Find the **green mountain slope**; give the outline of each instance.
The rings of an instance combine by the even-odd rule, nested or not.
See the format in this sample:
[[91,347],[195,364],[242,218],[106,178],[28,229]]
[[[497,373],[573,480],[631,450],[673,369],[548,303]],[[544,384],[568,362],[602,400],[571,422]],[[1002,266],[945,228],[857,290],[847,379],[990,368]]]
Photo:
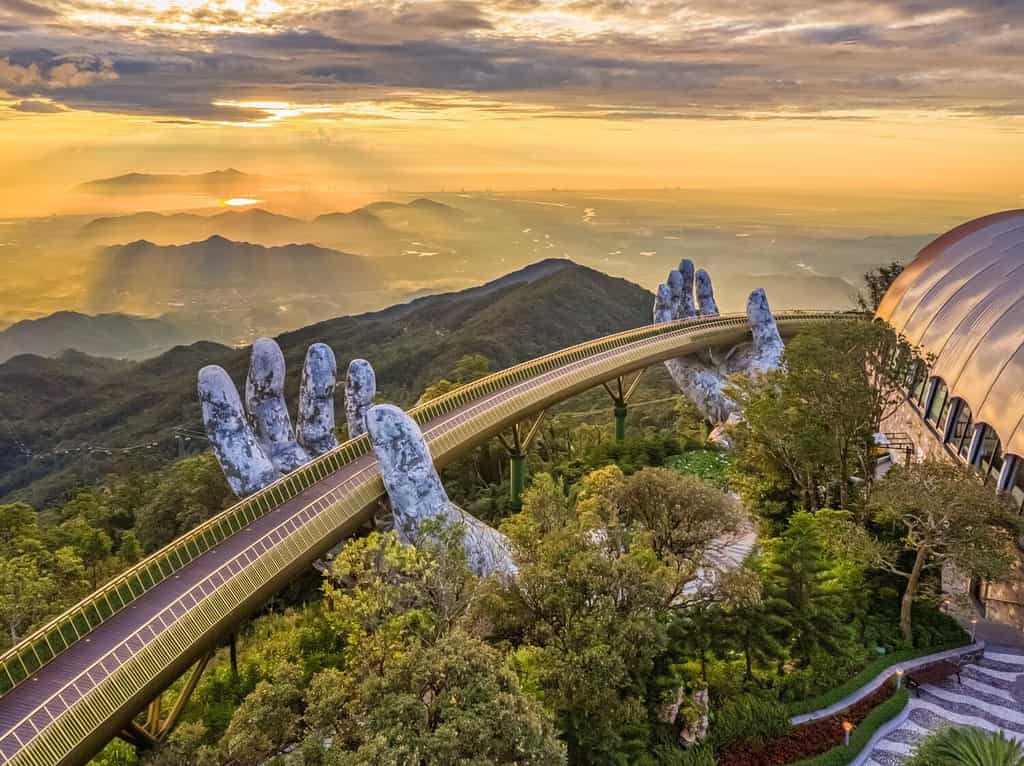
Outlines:
[[[17,357],[0,366],[0,497],[21,497],[40,507],[60,499],[71,487],[114,473],[157,467],[178,455],[174,428],[202,429],[194,382],[199,367],[213,362],[224,366],[240,386],[244,380],[249,353],[207,342],[178,348],[141,363],[83,361],[81,354],[46,360],[28,356]],[[444,375],[466,353],[483,353],[499,368],[591,338],[649,323],[652,295],[639,286],[566,261],[554,261],[527,267],[536,278],[522,283],[522,274],[510,275],[483,288],[429,298],[366,315],[336,318],[279,337],[288,362],[290,402],[294,401],[305,350],[310,343],[322,340],[335,350],[342,372],[351,358],[365,357],[375,365],[382,397],[408,406],[428,383]],[[158,445],[120,453],[119,448],[153,443]]]

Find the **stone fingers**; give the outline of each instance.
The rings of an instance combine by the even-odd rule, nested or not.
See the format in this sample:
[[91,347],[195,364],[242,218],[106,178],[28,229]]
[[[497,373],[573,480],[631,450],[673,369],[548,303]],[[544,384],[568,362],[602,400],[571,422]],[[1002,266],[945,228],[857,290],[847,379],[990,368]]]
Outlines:
[[696,291],[699,310],[699,314],[703,316],[715,316],[719,315],[719,310],[714,295],[713,286],[710,276],[707,271],[703,269],[699,269],[696,273]]
[[363,359],[355,359],[350,362],[346,377],[344,402],[349,438],[353,438],[366,432],[365,420],[367,412],[372,405],[376,394],[376,384],[375,373],[370,363]]
[[335,431],[334,398],[337,376],[337,363],[332,349],[324,343],[314,343],[308,347],[303,368],[299,394],[298,417],[298,442],[312,458],[321,455],[338,446]]
[[264,451],[281,473],[287,473],[309,461],[309,456],[297,442],[284,398],[285,364],[283,355],[277,343],[271,339],[264,338],[254,341],[249,371],[246,381],[245,402],[251,426]]
[[682,284],[678,318],[683,319],[689,318],[697,315],[694,300],[693,288],[694,286],[694,265],[692,261],[688,259],[682,259],[678,270],[681,276]]
[[218,366],[211,365],[202,368],[198,375],[198,392],[205,429],[217,459],[232,491],[237,497],[245,497],[274,481],[280,473],[263,449],[249,425],[236,388],[225,370]]
[[761,287],[751,292],[747,305],[747,316],[753,339],[752,352],[749,365],[749,371],[757,373],[777,368],[780,366],[784,349],[784,345],[774,317],[769,306],[766,294]]

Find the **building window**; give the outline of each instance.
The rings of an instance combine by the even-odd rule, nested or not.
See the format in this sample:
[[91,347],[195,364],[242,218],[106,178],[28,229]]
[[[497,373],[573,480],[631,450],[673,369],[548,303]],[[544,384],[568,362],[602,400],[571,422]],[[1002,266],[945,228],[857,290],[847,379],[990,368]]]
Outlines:
[[948,391],[945,383],[941,380],[937,380],[934,394],[926,416],[927,420],[940,429],[944,427],[944,414],[948,414],[949,403]]
[[962,402],[957,418],[952,430],[949,445],[954,452],[958,453],[966,459],[970,446],[973,430],[973,423],[972,412],[966,402]]
[[981,447],[978,464],[983,476],[988,480],[997,481],[1003,462],[1000,439],[990,426],[984,425],[983,430]]
[[915,368],[914,375],[910,389],[910,399],[919,406],[925,391],[928,378],[928,370],[922,362],[918,362]]
[[1015,480],[1010,489],[1011,496],[1015,501],[1019,509],[1024,513],[1024,459],[1019,457],[1015,458],[1016,468],[1016,472]]

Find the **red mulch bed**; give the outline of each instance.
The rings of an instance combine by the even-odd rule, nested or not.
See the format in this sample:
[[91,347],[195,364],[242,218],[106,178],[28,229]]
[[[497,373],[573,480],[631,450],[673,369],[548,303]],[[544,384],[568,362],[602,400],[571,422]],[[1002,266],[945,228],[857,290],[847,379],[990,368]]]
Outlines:
[[786,736],[764,743],[742,741],[735,743],[718,756],[718,766],[784,766],[826,752],[844,741],[843,721],[850,721],[856,726],[876,707],[891,697],[895,690],[890,683],[886,683],[872,694],[836,715],[796,727]]

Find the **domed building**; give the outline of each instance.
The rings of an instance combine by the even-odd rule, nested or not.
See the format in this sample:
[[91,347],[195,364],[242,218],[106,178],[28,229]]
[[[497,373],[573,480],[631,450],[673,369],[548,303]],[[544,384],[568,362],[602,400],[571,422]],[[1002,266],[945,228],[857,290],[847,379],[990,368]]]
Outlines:
[[[907,434],[918,458],[929,456],[965,462],[974,466],[1002,492],[1008,492],[1024,512],[1024,210],[1012,210],[983,217],[954,228],[925,247],[892,284],[878,307],[877,316],[888,322],[911,343],[920,347],[928,362],[920,362],[908,382],[908,398],[897,413],[883,424],[885,432]],[[992,619],[1024,626],[1024,582],[999,584],[975,584],[974,593]]]

